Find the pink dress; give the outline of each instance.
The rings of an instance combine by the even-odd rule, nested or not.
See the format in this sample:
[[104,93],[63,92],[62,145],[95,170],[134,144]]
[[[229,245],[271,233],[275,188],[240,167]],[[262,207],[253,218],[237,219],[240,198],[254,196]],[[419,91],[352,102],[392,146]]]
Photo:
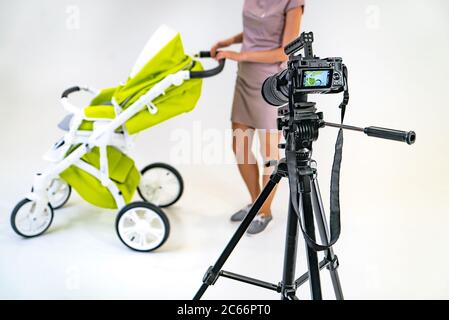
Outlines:
[[[246,62],[239,62],[231,118],[231,122],[242,124],[257,129],[276,129],[277,108],[270,105],[265,102],[261,94],[261,88],[264,81],[267,77],[277,73],[286,67],[286,64],[277,63],[273,64]],[[243,38],[242,51],[264,51],[276,49],[281,47],[285,24],[285,19],[287,11],[300,6],[304,6],[304,0],[245,0],[243,10]]]

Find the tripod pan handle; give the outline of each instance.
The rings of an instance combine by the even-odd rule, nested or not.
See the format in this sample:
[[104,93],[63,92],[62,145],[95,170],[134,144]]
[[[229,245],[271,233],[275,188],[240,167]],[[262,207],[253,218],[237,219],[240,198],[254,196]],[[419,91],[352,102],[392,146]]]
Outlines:
[[409,131],[409,132],[391,129],[376,127],[366,127],[368,128],[364,128],[364,133],[368,135],[373,137],[404,142],[405,142],[410,145],[416,142],[416,133],[413,131]]

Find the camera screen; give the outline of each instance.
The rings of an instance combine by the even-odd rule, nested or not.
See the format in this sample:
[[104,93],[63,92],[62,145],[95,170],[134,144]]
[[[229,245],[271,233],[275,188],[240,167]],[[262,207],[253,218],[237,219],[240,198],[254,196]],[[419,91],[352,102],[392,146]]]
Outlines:
[[329,88],[331,85],[332,70],[328,69],[324,70],[313,70],[303,71],[303,75],[302,82],[303,88]]

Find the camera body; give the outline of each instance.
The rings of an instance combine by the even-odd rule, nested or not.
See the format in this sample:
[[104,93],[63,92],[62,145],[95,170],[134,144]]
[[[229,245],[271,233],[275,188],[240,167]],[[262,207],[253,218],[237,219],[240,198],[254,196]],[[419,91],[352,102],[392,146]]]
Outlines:
[[[345,68],[342,58],[336,57],[326,58],[322,59],[318,57],[314,56],[312,47],[313,39],[313,32],[304,33],[284,48],[285,53],[289,56],[288,68],[266,79],[262,87],[262,94],[266,102],[275,106],[280,106],[289,102],[289,96],[294,96],[312,94],[324,94],[339,93],[345,90],[347,85],[346,81]],[[304,56],[297,53],[304,48]]]
[[342,58],[335,57],[322,59],[318,58],[306,59],[299,55],[300,56],[290,56],[289,67],[288,67],[291,71],[291,78],[293,86],[293,93],[321,94],[336,93],[342,92],[344,89],[345,83]]

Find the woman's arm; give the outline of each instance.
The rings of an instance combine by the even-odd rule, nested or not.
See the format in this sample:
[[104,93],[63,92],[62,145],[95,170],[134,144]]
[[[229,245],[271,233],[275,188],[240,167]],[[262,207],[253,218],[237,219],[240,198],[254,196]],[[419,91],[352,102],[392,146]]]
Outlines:
[[295,39],[299,33],[302,13],[303,11],[302,7],[297,7],[287,12],[283,37],[282,47],[276,49],[265,51],[246,52],[224,51],[219,52],[216,57],[218,60],[223,58],[239,61],[243,61],[265,63],[274,63],[288,61],[288,56],[285,55],[283,47]]
[[215,57],[218,49],[220,48],[227,47],[233,44],[235,44],[242,43],[243,39],[243,33],[240,33],[236,35],[227,39],[222,40],[218,42],[212,47],[210,51],[212,57]]

